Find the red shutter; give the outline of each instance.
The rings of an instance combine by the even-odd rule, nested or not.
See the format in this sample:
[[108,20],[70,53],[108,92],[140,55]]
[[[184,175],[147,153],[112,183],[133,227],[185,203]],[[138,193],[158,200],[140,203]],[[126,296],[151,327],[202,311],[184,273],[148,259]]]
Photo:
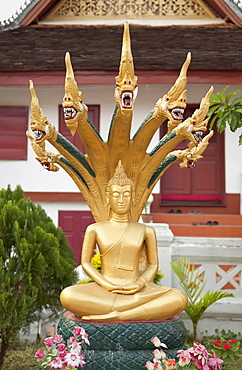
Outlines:
[[0,106],[0,160],[27,160],[27,141],[26,132],[28,125],[28,107],[24,106]]

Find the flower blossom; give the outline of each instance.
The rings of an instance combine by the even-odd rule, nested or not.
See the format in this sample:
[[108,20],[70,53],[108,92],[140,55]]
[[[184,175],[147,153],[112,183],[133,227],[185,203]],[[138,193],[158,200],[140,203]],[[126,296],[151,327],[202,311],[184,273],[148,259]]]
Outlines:
[[176,368],[176,363],[175,359],[163,359],[162,361],[165,365],[168,370],[171,370]]
[[220,345],[221,345],[222,341],[220,340],[218,340],[214,342],[214,346],[216,346],[216,347]]
[[232,348],[232,346],[230,344],[226,343],[223,344],[223,349],[226,350],[228,350]]
[[40,349],[35,353],[35,357],[39,358],[43,358],[45,355],[45,353]]
[[63,352],[67,349],[66,348],[65,344],[60,343],[60,344],[57,345],[57,348],[59,352]]
[[88,334],[84,334],[83,336],[82,334],[82,338],[87,345],[90,345],[90,343],[88,339]]
[[80,344],[78,342],[74,342],[73,344],[72,342],[72,346],[70,350],[71,353],[78,353],[78,354],[80,353],[82,348]]
[[49,337],[44,340],[44,344],[48,347],[52,347],[54,342],[53,339],[53,337]]
[[62,342],[63,338],[62,335],[54,335],[53,340],[54,342],[58,343]]
[[62,363],[61,359],[56,359],[52,360],[49,364],[50,367],[54,369],[62,369],[63,367],[63,361]]
[[71,352],[73,353],[68,353],[65,358],[67,365],[68,366],[73,367],[71,368],[79,367],[82,361],[82,359],[77,353]]
[[151,361],[147,361],[145,367],[149,370],[154,370],[154,365]]
[[208,360],[208,364],[209,366],[214,368],[214,370],[220,370],[220,364],[224,361],[222,360],[221,359],[217,357],[215,352],[213,352],[213,357],[209,358]]
[[191,360],[191,357],[189,353],[185,354],[187,353],[183,354],[181,353],[179,356],[179,362],[178,362],[181,367],[183,367],[189,364]]
[[81,335],[82,336],[86,334],[85,329],[84,329],[80,327],[75,327],[73,331],[74,335],[78,336]]
[[152,352],[156,359],[160,360],[161,359],[165,359],[166,357],[166,353],[162,350],[160,350],[157,348]]
[[156,346],[154,347],[162,347],[167,348],[166,344],[162,343],[158,337],[157,336],[155,337],[150,341]]

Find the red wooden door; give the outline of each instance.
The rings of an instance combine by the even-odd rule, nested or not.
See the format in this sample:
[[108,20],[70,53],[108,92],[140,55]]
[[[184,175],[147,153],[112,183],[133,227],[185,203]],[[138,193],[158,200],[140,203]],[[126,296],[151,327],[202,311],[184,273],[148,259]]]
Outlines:
[[59,211],[58,218],[58,223],[67,237],[69,244],[73,249],[76,263],[78,266],[81,262],[81,254],[83,241],[85,232],[88,225],[95,222],[93,217],[90,211]]
[[[208,146],[203,154],[203,158],[198,161],[195,167],[188,169],[181,169],[179,165],[180,162],[173,164],[164,174],[161,179],[161,200],[162,204],[173,205],[171,204],[183,205],[192,204],[199,205],[211,205],[222,204],[224,200],[225,190],[224,148],[224,135],[219,133],[215,128],[213,137],[211,138]],[[198,106],[189,106],[186,110],[186,116],[190,116]],[[187,148],[187,142],[181,142],[175,149],[183,149]],[[163,124],[161,130],[162,137],[166,131],[166,125]]]
[[[61,105],[59,105],[59,132],[77,148],[84,154],[86,153],[84,146],[81,139],[78,134],[72,136],[69,129],[68,128],[65,123],[63,112],[63,109]],[[98,132],[99,132],[100,120],[100,105],[88,105],[88,115]]]

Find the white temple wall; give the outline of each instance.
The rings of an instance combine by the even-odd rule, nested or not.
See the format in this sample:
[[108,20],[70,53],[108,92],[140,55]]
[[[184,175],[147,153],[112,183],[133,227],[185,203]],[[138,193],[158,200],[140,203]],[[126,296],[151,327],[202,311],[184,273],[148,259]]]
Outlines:
[[[44,171],[35,159],[35,155],[31,147],[30,142],[28,142],[28,157],[27,161],[0,161],[0,168],[1,173],[0,180],[0,188],[4,188],[10,183],[13,189],[17,184],[21,185],[24,191],[32,191],[73,192],[79,191],[72,180],[62,169],[57,173],[53,173]],[[84,103],[89,104],[100,104],[101,108],[100,123],[100,132],[104,140],[107,140],[108,130],[115,105],[113,96],[114,92],[114,84],[112,85],[84,85],[80,87],[83,92]],[[241,157],[242,148],[238,146],[238,140],[239,132],[233,133],[226,129],[225,140],[225,158],[226,180],[226,193],[240,193],[240,173],[242,172]],[[165,94],[172,85],[166,84],[141,84],[139,87],[139,92],[134,109],[132,135],[154,106],[157,100]],[[48,118],[50,122],[58,126],[58,105],[61,104],[64,92],[64,86],[59,86],[36,86],[36,90],[42,110]],[[28,86],[0,86],[0,105],[23,105],[30,106],[31,99]],[[188,103],[199,103],[210,87],[210,84],[188,84],[188,94],[187,92]],[[157,133],[150,146],[151,149],[159,140],[159,134]],[[215,85],[215,92],[219,91],[225,86],[221,85]],[[228,91],[232,91],[241,87],[238,85],[232,85]],[[159,185],[155,186],[154,193],[159,193]],[[55,152],[54,148],[50,149]]]

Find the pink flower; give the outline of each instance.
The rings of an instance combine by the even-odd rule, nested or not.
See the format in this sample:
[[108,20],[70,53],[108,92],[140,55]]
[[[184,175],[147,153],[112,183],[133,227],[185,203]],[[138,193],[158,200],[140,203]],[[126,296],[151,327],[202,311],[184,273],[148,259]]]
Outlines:
[[211,370],[208,365],[206,361],[205,362],[203,358],[202,360],[199,360],[195,361],[195,365],[197,369],[202,370]]
[[75,342],[73,343],[72,344],[72,348],[71,346],[70,352],[74,353],[73,352],[80,354],[78,353],[81,353],[81,350],[82,348],[80,344],[76,342]]
[[160,363],[159,361],[155,362],[154,363],[154,369],[159,370],[163,370],[163,368]]
[[151,341],[155,346],[156,347],[160,347],[161,345],[160,339],[156,336],[157,337],[154,337]]
[[176,368],[176,363],[175,359],[163,359],[162,361],[165,365],[167,369],[171,370]]
[[69,342],[72,343],[76,342],[76,338],[72,336],[69,338]]
[[88,339],[88,334],[84,334],[83,336],[82,334],[82,338],[87,345],[90,345],[90,343]]
[[165,359],[166,357],[166,355],[164,351],[163,350],[159,350],[157,347],[152,353],[154,354],[155,358],[159,360],[161,359]]
[[227,343],[224,343],[223,346],[224,350],[228,350],[232,348],[232,346]]
[[51,347],[52,347],[54,342],[53,341],[53,337],[49,337],[45,339],[44,342],[46,346]]
[[154,347],[162,347],[167,348],[167,346],[163,343],[161,343],[159,338],[157,336],[155,337],[150,341],[156,346]]
[[151,361],[147,361],[145,367],[149,370],[154,370],[154,365]]
[[65,351],[66,347],[65,344],[58,344],[57,347],[58,351],[61,352]]
[[54,335],[53,340],[54,342],[58,343],[62,342],[63,338],[62,339],[62,335]]
[[179,362],[178,362],[181,367],[183,367],[189,364],[191,360],[191,357],[189,353],[187,354],[182,354],[182,352],[179,356]]
[[35,357],[40,358],[42,358],[46,355],[44,353],[41,349],[39,350],[35,353]]
[[220,364],[224,361],[222,360],[221,359],[217,357],[215,352],[213,352],[213,357],[209,358],[208,360],[208,364],[209,366],[214,368],[214,370],[220,370]]
[[68,352],[64,351],[66,352],[62,352],[58,353],[58,358],[62,359],[63,360]]
[[80,327],[75,327],[73,331],[74,335],[78,336],[81,335],[85,335],[86,334],[85,329],[84,329]]
[[75,353],[71,352],[73,353],[68,353],[65,358],[67,365],[68,366],[72,367],[73,368],[80,366],[81,366],[81,363],[83,363],[82,358],[76,353]]
[[57,368],[61,369],[63,365],[63,361],[62,363],[61,359],[56,359],[52,360],[49,364],[50,367],[55,369],[59,369]]
[[235,340],[231,340],[231,339],[228,341],[234,344],[237,344],[237,341]]

